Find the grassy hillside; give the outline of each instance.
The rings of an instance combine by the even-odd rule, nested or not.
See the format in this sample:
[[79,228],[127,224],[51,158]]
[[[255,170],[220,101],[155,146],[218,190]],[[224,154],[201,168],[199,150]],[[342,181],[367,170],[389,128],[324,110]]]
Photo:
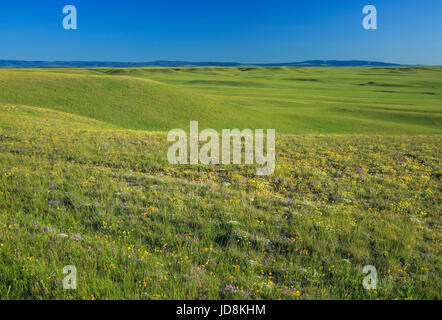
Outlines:
[[[440,213],[441,209],[441,68],[353,68],[349,69],[227,68],[145,69],[0,70],[0,299],[376,299],[441,299]],[[188,120],[200,120],[200,129],[209,126],[216,128],[249,127],[276,128],[276,168],[274,175],[257,177],[253,166],[171,166],[167,161],[166,129],[189,126]],[[377,269],[379,281],[377,291],[364,291],[362,267],[373,264]],[[74,264],[78,272],[78,290],[63,290],[63,268]]]
[[442,68],[413,67],[389,68],[298,68],[278,67],[273,68],[245,67],[241,68],[150,68],[116,69],[98,68],[94,69],[30,70],[0,70],[0,103],[26,105],[54,109],[92,118],[123,129],[162,130],[187,127],[190,120],[199,120],[202,127],[223,128],[275,128],[278,132],[299,134],[312,133],[428,134],[441,133],[442,123],[441,107],[442,95]]

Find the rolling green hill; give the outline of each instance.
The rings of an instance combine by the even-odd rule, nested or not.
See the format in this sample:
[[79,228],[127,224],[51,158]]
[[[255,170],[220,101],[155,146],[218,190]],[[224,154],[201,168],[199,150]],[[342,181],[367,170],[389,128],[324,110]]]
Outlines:
[[433,134],[442,132],[442,68],[432,67],[364,68],[297,68],[283,67],[263,68],[257,67],[217,68],[143,68],[121,69],[103,68],[81,69],[35,69],[0,70],[0,103],[32,106],[52,109],[88,117],[122,129],[153,130],[167,130],[187,127],[190,120],[200,120],[201,127],[224,128],[275,128],[277,132],[298,134],[313,133]]

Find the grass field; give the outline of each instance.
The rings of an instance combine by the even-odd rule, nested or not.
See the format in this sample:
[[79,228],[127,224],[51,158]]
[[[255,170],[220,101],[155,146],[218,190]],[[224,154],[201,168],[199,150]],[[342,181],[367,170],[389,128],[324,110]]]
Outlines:
[[189,121],[197,119],[203,128],[274,128],[280,133],[295,134],[324,133],[350,134],[357,133],[380,134],[438,134],[442,132],[441,126],[442,68],[419,67],[411,68],[245,68],[190,68],[88,69],[39,70],[27,69],[0,70],[0,102],[4,104],[15,104],[46,108],[75,114],[102,121],[115,128],[163,131],[189,126]]
[[[245,68],[30,69],[0,70],[0,299],[441,299],[441,211],[442,67],[362,68]],[[190,120],[198,120],[201,128],[273,128],[277,130],[275,174],[257,177],[252,166],[171,166],[167,160],[167,131],[174,128],[188,128]],[[362,267],[374,264],[378,273],[378,290],[364,290]],[[74,264],[78,272],[78,290],[63,290],[63,268]]]

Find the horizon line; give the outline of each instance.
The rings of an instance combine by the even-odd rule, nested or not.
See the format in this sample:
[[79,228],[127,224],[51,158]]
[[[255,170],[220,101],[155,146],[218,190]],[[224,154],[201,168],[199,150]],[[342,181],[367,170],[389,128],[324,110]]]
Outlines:
[[269,62],[265,63],[261,62],[248,63],[231,61],[209,61],[167,60],[157,60],[136,62],[134,61],[117,61],[95,60],[28,60],[0,59],[0,68],[71,68],[94,67],[113,67],[117,68],[134,67],[183,67],[187,66],[198,67],[238,67],[245,66],[268,67],[336,67],[362,67],[366,66],[379,67],[385,67],[389,66],[393,67],[428,66],[441,66],[439,65],[409,64],[403,64],[390,62],[355,59],[350,60],[328,59],[316,59],[300,61],[284,62]]

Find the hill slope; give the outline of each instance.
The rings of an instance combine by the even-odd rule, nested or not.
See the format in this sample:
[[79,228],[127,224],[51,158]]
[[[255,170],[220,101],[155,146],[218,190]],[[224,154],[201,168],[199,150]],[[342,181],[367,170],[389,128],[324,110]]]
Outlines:
[[102,68],[80,69],[32,69],[0,70],[0,103],[24,105],[53,109],[87,117],[124,129],[151,130],[165,130],[188,127],[190,120],[199,120],[201,127],[211,127],[219,130],[223,128],[273,128],[282,133],[336,133],[429,134],[442,132],[442,68],[355,68],[347,69],[268,67],[244,67],[240,68],[134,68],[124,69]]
[[[411,299],[440,299],[440,209],[440,136],[309,135],[305,136],[277,135],[276,174],[257,178],[251,166],[171,166],[166,159],[168,145],[165,133],[114,129],[105,123],[57,111],[25,106],[0,106],[0,296],[4,299]],[[362,267],[367,264],[374,265],[378,273],[378,290],[369,292],[362,288]],[[63,268],[74,264],[78,273],[77,290],[63,290]]]

